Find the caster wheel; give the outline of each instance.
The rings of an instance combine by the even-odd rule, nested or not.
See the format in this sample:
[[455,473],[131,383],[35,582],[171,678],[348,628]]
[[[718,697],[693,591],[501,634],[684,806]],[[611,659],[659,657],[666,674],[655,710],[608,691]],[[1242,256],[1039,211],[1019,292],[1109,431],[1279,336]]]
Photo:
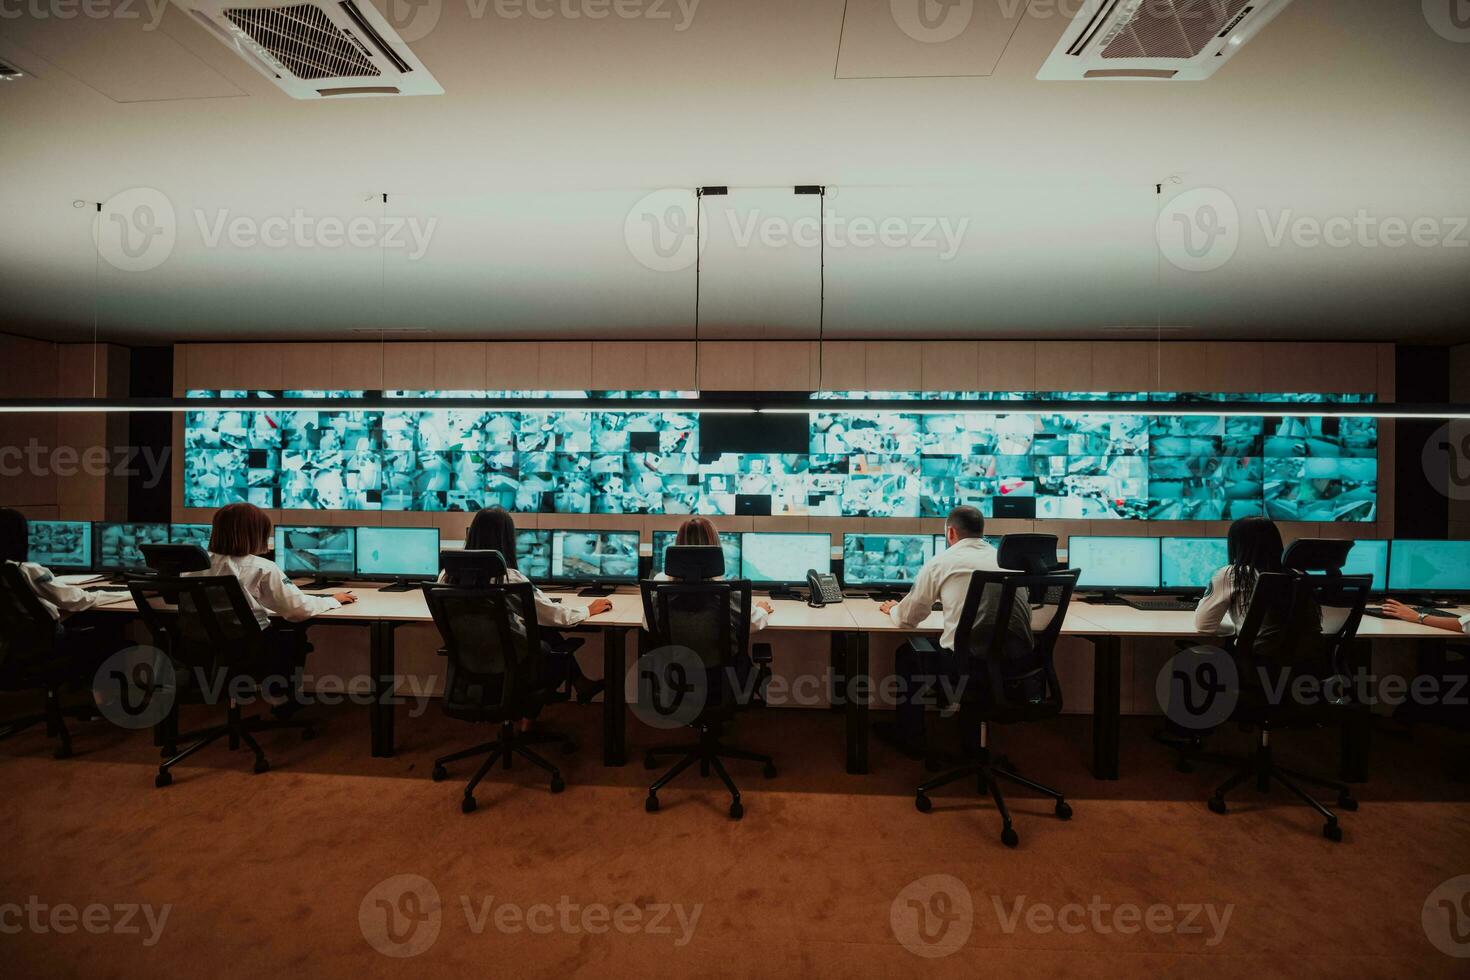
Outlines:
[[1064,801],[1057,801],[1055,808],[1055,815],[1062,820],[1070,820],[1073,815],[1073,811],[1069,804]]
[[1323,836],[1329,840],[1335,842],[1341,842],[1343,835],[1340,825],[1336,823],[1326,823],[1323,828]]
[[767,763],[764,767],[762,773],[764,778],[769,779],[775,778],[777,775],[777,769],[773,763]]
[[448,777],[447,769],[441,765],[435,765],[431,772],[431,779],[435,782],[440,782],[444,780]]
[[461,807],[462,813],[467,814],[474,812],[477,808],[476,799],[472,796],[466,796],[462,798]]
[[171,785],[173,778],[170,772],[166,771],[160,771],[155,778],[155,788],[162,788]]
[[261,774],[269,771],[270,765],[268,761],[264,759],[257,760],[253,767],[253,772],[257,774]]
[[1014,848],[1018,846],[1019,838],[1016,832],[1011,827],[1007,826],[1003,830],[1001,834],[1001,840],[1003,844],[1009,848]]
[[731,803],[729,810],[729,815],[732,820],[740,820],[743,816],[744,812],[743,805],[738,799]]
[[1338,798],[1337,804],[1339,808],[1349,812],[1353,812],[1358,810],[1358,802],[1349,795],[1344,794]]
[[921,793],[916,795],[915,802],[915,806],[918,811],[922,813],[929,813],[932,809],[932,800],[926,795]]
[[655,795],[651,794],[646,798],[645,805],[645,812],[652,813],[658,812],[659,808],[659,800]]
[[565,784],[561,776],[559,775],[553,777],[550,783],[550,791],[554,794],[563,792],[565,788]]
[[644,766],[645,770],[654,770],[657,766],[657,762],[655,758],[652,754],[645,754],[644,761]]
[[1227,813],[1227,807],[1223,798],[1217,797],[1211,797],[1208,802],[1208,806],[1211,811],[1218,814],[1223,814]]

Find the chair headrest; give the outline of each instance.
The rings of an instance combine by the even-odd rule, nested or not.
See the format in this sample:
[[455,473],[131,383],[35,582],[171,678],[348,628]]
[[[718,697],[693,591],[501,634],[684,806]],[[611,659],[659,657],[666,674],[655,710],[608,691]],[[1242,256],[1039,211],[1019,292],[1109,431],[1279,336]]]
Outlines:
[[1298,539],[1288,546],[1283,556],[1283,565],[1289,569],[1306,572],[1316,572],[1339,573],[1345,564],[1352,545],[1351,539]]
[[480,583],[484,584],[504,578],[508,569],[503,554],[497,550],[461,550],[457,551],[441,551],[440,562],[448,582],[455,585]]
[[1001,568],[1022,571],[1032,574],[1039,574],[1058,568],[1057,547],[1057,536],[1049,534],[1029,533],[1005,534],[999,547],[997,561]]
[[671,578],[683,581],[708,580],[717,578],[725,574],[723,549],[718,546],[670,546],[665,553],[665,572]]
[[146,565],[160,576],[167,577],[177,577],[186,572],[203,571],[210,569],[210,559],[204,548],[197,544],[166,544],[157,543],[139,545]]

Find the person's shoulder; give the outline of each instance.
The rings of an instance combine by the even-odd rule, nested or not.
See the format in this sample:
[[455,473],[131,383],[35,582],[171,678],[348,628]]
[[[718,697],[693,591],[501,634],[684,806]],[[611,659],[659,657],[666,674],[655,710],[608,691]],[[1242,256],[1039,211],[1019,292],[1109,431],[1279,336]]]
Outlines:
[[528,577],[518,569],[511,568],[506,570],[506,581],[513,583],[521,583],[531,581]]

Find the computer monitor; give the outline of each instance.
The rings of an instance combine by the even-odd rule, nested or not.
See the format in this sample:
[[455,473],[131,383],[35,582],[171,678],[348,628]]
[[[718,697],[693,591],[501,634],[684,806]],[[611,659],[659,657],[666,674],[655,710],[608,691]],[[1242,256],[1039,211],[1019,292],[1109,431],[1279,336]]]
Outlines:
[[350,576],[355,572],[356,562],[354,527],[299,526],[276,526],[275,531],[275,561],[288,577],[311,576],[314,580],[310,587],[323,588],[329,578]]
[[409,591],[415,581],[433,580],[439,573],[439,528],[362,526],[355,529],[356,541],[356,576],[365,580],[392,579],[394,583],[379,591]]
[[1159,539],[1151,537],[1111,536],[1073,536],[1069,540],[1068,567],[1082,570],[1078,582],[1079,587],[1111,589],[1157,589],[1160,585],[1160,552]]
[[169,525],[161,523],[129,523],[97,522],[93,527],[94,551],[93,569],[98,571],[115,573],[146,568],[147,564],[140,548],[142,544],[169,544]]
[[86,571],[92,568],[93,555],[92,542],[92,523],[83,521],[28,521],[28,560],[46,567],[54,571]]
[[[719,532],[719,539],[724,555],[725,576],[734,577],[740,573],[741,563],[741,534],[737,532]],[[665,554],[668,548],[675,544],[677,536],[676,531],[654,531],[652,537],[652,563],[651,574],[656,575],[664,571]]]
[[553,531],[542,529],[517,529],[516,534],[516,549],[515,560],[518,571],[533,581],[545,581],[550,578]]
[[[639,531],[558,530],[553,533],[550,578],[561,581],[588,581],[596,583],[632,583],[638,581],[639,545]],[[582,589],[582,595],[609,594],[610,588]]]
[[843,579],[845,584],[859,586],[908,584],[913,582],[922,566],[934,556],[936,544],[933,536],[914,534],[843,534]]
[[1372,591],[1381,592],[1387,588],[1389,557],[1389,540],[1354,540],[1342,570],[1343,575],[1358,575],[1371,574],[1373,578]]
[[805,583],[807,572],[813,569],[822,573],[831,573],[831,536],[825,533],[791,533],[747,532],[742,535],[741,552],[741,577],[758,583],[775,584]]
[[[934,554],[938,554],[943,552],[948,547],[946,534],[941,533],[933,536],[934,540]],[[993,547],[998,548],[1004,535],[984,535],[982,539]]]
[[1208,586],[1215,572],[1228,563],[1227,539],[1223,537],[1162,537],[1160,541],[1161,554],[1160,575],[1162,588],[1201,590]]
[[207,551],[213,527],[209,524],[169,524],[169,544],[196,544]]
[[1470,592],[1470,540],[1402,540],[1394,539],[1390,548],[1388,586],[1390,591],[1423,592]]

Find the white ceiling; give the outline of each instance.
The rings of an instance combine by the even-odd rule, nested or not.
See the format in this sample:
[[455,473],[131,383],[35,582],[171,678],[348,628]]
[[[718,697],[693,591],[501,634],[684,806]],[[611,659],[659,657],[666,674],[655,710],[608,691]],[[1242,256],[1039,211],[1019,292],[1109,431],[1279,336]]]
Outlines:
[[[444,96],[309,103],[290,100],[176,8],[129,1],[138,18],[35,17],[58,0],[28,0],[0,21],[0,56],[36,76],[0,85],[0,329],[57,338],[91,337],[95,312],[103,339],[354,338],[356,329],[405,328],[424,336],[689,337],[693,327],[695,270],[654,271],[635,258],[640,202],[657,189],[729,184],[730,197],[710,200],[701,286],[701,336],[813,336],[822,317],[820,257],[814,248],[741,246],[751,220],[776,226],[816,212],[816,198],[791,195],[791,184],[826,184],[835,218],[889,220],[916,236],[932,223],[964,230],[953,257],[905,244],[826,250],[824,322],[828,336],[1128,336],[1110,329],[1172,325],[1175,336],[1449,340],[1470,337],[1470,229],[1458,232],[1459,247],[1273,246],[1260,217],[1432,219],[1448,233],[1470,212],[1470,46],[1440,37],[1411,0],[1298,0],[1212,79],[1198,83],[1057,83],[1033,78],[1065,26],[1054,0],[1033,0],[1030,14],[1005,18],[1022,0],[977,0],[974,25],[953,44],[921,45],[898,32],[883,0],[700,0],[686,29],[677,0],[657,0],[670,19],[501,18],[493,0],[438,0],[438,24],[411,47],[446,90]],[[386,215],[432,229],[422,256],[374,247],[242,247],[208,239],[219,218],[380,219]],[[1191,273],[1160,259],[1155,216],[1174,195],[1200,187],[1222,190],[1241,215],[1239,250],[1221,269]],[[137,187],[161,194],[176,216],[176,240],[161,265],[133,272],[99,259],[91,239],[93,204]],[[935,73],[972,77],[838,78]]]

